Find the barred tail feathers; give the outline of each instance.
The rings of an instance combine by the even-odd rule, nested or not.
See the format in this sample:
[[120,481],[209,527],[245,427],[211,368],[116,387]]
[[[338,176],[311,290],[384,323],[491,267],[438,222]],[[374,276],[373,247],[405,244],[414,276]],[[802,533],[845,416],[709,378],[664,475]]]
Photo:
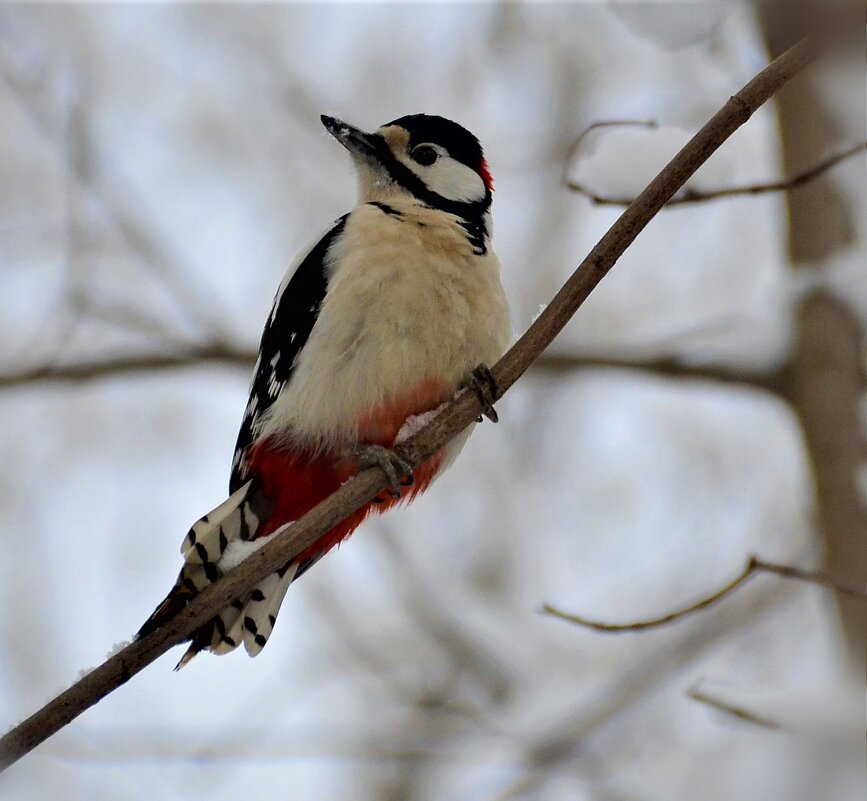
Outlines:
[[[141,628],[136,637],[142,637],[168,622],[202,590],[249,555],[251,551],[265,544],[281,525],[299,518],[334,491],[357,471],[354,465],[305,453],[289,452],[263,443],[253,450],[251,460],[254,477],[191,527],[181,546],[184,563],[174,587]],[[246,595],[238,599],[193,633],[189,647],[177,667],[184,667],[199,651],[208,650],[219,655],[231,652],[242,644],[250,656],[257,656],[269,639],[280,607],[290,584],[329,551],[349,536],[371,512],[380,513],[402,501],[386,495],[381,495],[344,519],[278,571],[268,576]],[[428,487],[444,463],[450,462],[448,449],[444,449],[414,470],[414,483],[405,490],[402,500],[409,501]],[[393,431],[374,439],[382,439],[390,447],[400,426],[400,422],[392,424]]]
[[241,544],[254,538],[261,524],[267,517],[269,510],[256,481],[252,480],[241,487],[225,501],[194,524],[184,539],[181,547],[184,563],[173,588],[144,624],[136,636],[144,636],[165,623],[203,589],[217,579],[226,568],[225,556],[233,543]]

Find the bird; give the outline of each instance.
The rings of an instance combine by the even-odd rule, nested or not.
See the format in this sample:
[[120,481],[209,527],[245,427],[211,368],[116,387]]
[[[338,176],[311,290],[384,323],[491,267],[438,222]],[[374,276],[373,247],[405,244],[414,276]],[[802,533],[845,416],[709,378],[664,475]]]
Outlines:
[[423,492],[458,455],[474,426],[469,427],[413,471],[395,452],[395,446],[464,388],[477,393],[485,414],[496,422],[497,385],[488,367],[502,355],[511,339],[508,307],[500,277],[500,264],[491,246],[493,180],[479,140],[460,124],[438,115],[410,114],[367,132],[328,115],[320,116],[326,131],[348,151],[358,181],[358,202],[353,210],[334,221],[325,233],[289,267],[278,289],[262,335],[248,400],[235,447],[227,499],[193,525],[181,544],[183,564],[175,585],[136,634],[138,639],[161,627],[206,587],[267,541],[275,531],[301,517],[362,469],[379,464],[389,477],[389,487],[191,634],[188,648],[175,669],[185,666],[201,650],[223,655],[242,645],[250,656],[258,655],[269,639],[287,588],[374,513],[380,513]]

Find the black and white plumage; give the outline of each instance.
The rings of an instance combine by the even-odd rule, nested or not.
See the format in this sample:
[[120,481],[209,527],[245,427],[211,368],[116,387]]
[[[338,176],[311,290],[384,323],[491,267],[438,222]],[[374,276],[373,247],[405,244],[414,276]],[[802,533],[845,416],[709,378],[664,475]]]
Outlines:
[[[366,452],[389,452],[415,418],[427,418],[452,396],[468,373],[481,362],[494,363],[505,349],[509,336],[508,313],[499,277],[499,263],[490,246],[493,183],[478,140],[454,121],[427,115],[409,115],[367,133],[328,116],[322,124],[351,154],[359,181],[359,206],[335,222],[318,242],[287,273],[278,290],[261,341],[248,403],[235,448],[228,499],[193,525],[182,544],[183,566],[173,589],[142,627],[140,637],[166,622],[197,593],[264,543],[276,529],[301,517],[357,472]],[[181,666],[204,648],[221,655],[243,644],[250,655],[256,655],[268,641],[288,585],[349,535],[370,512],[380,512],[397,502],[388,495],[350,515],[302,553],[195,632]],[[470,428],[416,470],[404,498],[419,494],[458,453],[470,433]]]
[[235,446],[229,488],[230,493],[234,493],[247,479],[245,453],[253,441],[256,423],[277,398],[291,375],[297,357],[306,343],[316,321],[327,287],[327,264],[329,249],[342,232],[348,215],[343,215],[302,259],[296,268],[290,268],[276,295],[261,339],[248,402]]

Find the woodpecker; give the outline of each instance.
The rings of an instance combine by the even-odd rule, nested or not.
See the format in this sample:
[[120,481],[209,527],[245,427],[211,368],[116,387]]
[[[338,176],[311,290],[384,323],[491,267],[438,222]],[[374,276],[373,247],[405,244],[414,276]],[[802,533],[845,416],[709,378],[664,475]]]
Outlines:
[[478,139],[461,125],[440,116],[413,114],[391,121],[370,134],[325,114],[320,118],[327,131],[349,152],[358,177],[359,199],[355,209],[335,221],[324,235],[290,267],[279,287],[263,333],[248,402],[234,453],[228,499],[194,524],[182,543],[183,566],[174,587],[138,632],[139,638],[163,624],[202,590],[270,537],[278,528],[301,517],[361,469],[379,463],[390,478],[391,488],[332,528],[282,568],[195,632],[178,668],[204,649],[222,655],[243,644],[249,656],[257,655],[268,641],[288,586],[352,533],[371,512],[379,513],[422,492],[462,449],[472,426],[412,472],[392,448],[465,385],[475,391],[493,420],[496,387],[486,366],[502,356],[510,335],[507,305],[501,284],[499,262],[491,247],[493,181]]

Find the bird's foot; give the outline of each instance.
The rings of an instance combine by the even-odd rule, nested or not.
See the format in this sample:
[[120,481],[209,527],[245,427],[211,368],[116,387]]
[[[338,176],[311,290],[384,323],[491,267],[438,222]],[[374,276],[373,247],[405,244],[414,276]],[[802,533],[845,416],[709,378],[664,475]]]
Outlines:
[[497,381],[489,368],[484,363],[480,363],[475,369],[468,373],[462,384],[476,395],[482,407],[482,415],[477,418],[477,422],[481,422],[483,415],[494,423],[498,423],[498,415],[493,405],[500,397]]
[[[377,466],[381,468],[388,478],[390,484],[388,491],[392,498],[396,500],[401,497],[401,487],[411,486],[414,481],[411,465],[398,455],[395,451],[380,445],[369,444],[367,445],[359,445],[356,452],[359,470],[363,470],[370,467]],[[378,496],[373,501],[377,503],[383,503],[385,499]]]

